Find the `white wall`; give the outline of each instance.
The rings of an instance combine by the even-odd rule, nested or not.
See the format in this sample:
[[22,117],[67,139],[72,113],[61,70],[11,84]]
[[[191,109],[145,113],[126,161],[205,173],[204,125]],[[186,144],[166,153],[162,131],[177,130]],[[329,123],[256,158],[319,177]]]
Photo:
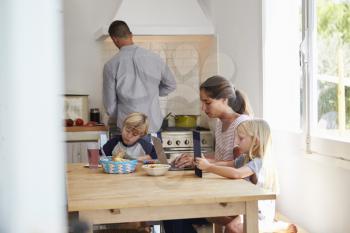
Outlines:
[[102,55],[101,42],[95,40],[94,34],[98,28],[102,25],[108,24],[113,18],[120,1],[118,0],[105,0],[101,1],[89,0],[64,0],[64,15],[65,67],[65,93],[74,94],[89,94],[89,107],[92,108],[96,107],[103,111],[102,98],[102,77],[103,59]]
[[[246,92],[256,116],[262,116],[262,52],[261,13],[261,0],[223,0],[219,1],[209,0],[203,0],[207,7],[212,18],[218,39],[218,50],[219,74],[231,79],[236,87]],[[232,70],[232,63],[234,67]]]
[[[218,43],[220,47],[219,55],[220,63],[220,73],[226,77],[231,78],[237,87],[247,92],[256,115],[262,115],[262,110],[261,93],[259,88],[261,77],[261,39],[260,1],[254,0],[245,1],[241,0],[229,1],[217,1],[205,0],[204,2],[208,7],[213,16],[218,37]],[[101,93],[102,87],[102,76],[103,58],[101,53],[103,44],[95,40],[93,35],[100,26],[108,24],[113,17],[121,0],[106,0],[102,1],[84,0],[64,0],[64,8],[65,52],[65,92],[68,93],[90,94],[90,107],[97,107],[103,110]]]
[[300,81],[302,76],[301,68],[299,64],[299,48],[302,38],[302,34],[300,29],[301,21],[301,17],[299,8],[301,1],[279,0],[268,0],[262,9],[264,13],[262,18],[264,31],[263,32],[263,99],[264,105],[263,112],[263,116],[270,121],[270,126],[275,129],[286,129],[292,131],[296,131],[300,130],[300,118],[301,114],[300,107],[300,89],[301,85]]
[[319,155],[304,155],[302,135],[295,134],[280,131],[273,134],[274,153],[277,159],[278,168],[281,188],[281,192],[278,198],[277,207],[280,212],[288,216],[291,220],[296,222],[311,233],[341,233],[350,232],[349,212],[350,208],[350,168],[342,168],[337,160],[323,158]]

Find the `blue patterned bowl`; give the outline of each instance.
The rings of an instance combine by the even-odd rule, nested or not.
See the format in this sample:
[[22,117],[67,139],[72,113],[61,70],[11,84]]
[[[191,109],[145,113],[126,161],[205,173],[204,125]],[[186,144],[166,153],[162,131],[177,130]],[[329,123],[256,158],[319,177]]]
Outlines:
[[137,163],[137,160],[131,160],[119,162],[113,161],[109,158],[103,158],[105,159],[100,159],[100,163],[106,173],[117,174],[127,174],[135,171]]

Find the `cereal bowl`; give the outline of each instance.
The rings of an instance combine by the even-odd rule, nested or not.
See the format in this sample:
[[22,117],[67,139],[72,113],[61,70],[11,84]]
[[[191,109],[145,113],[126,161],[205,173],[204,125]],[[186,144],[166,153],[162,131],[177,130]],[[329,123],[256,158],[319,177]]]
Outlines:
[[153,176],[161,176],[165,174],[169,170],[170,166],[171,165],[163,164],[145,164],[147,165],[143,165],[142,167],[146,172],[148,175]]
[[103,158],[101,159],[100,160],[100,164],[101,162],[103,168],[106,173],[115,174],[127,174],[135,171],[138,161],[137,160],[133,160],[115,161],[111,160],[111,158]]

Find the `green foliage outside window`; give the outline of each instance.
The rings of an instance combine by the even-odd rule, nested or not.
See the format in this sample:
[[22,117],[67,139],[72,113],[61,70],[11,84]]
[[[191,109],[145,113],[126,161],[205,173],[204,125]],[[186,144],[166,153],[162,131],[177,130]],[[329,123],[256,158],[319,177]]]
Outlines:
[[[350,0],[319,0],[317,7],[317,26],[318,38],[317,42],[318,46],[318,74],[321,75],[337,77],[340,69],[342,69],[344,76],[344,80],[350,80]],[[338,113],[338,107],[337,84],[332,83],[325,81],[318,81],[319,98],[318,99],[318,117],[319,121],[325,114],[332,112]],[[345,86],[345,93],[346,129],[350,129],[350,87]],[[342,64],[339,64],[338,59],[340,55],[342,59]]]

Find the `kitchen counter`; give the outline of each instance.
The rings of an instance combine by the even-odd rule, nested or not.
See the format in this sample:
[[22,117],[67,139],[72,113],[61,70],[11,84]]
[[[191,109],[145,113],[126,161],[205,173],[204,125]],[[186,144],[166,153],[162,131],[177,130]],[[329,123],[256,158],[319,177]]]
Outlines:
[[104,126],[79,126],[65,127],[65,133],[66,139],[64,139],[68,142],[83,141],[96,141],[98,140],[100,135],[103,134],[107,134],[108,129],[107,128],[107,127],[103,125]]

